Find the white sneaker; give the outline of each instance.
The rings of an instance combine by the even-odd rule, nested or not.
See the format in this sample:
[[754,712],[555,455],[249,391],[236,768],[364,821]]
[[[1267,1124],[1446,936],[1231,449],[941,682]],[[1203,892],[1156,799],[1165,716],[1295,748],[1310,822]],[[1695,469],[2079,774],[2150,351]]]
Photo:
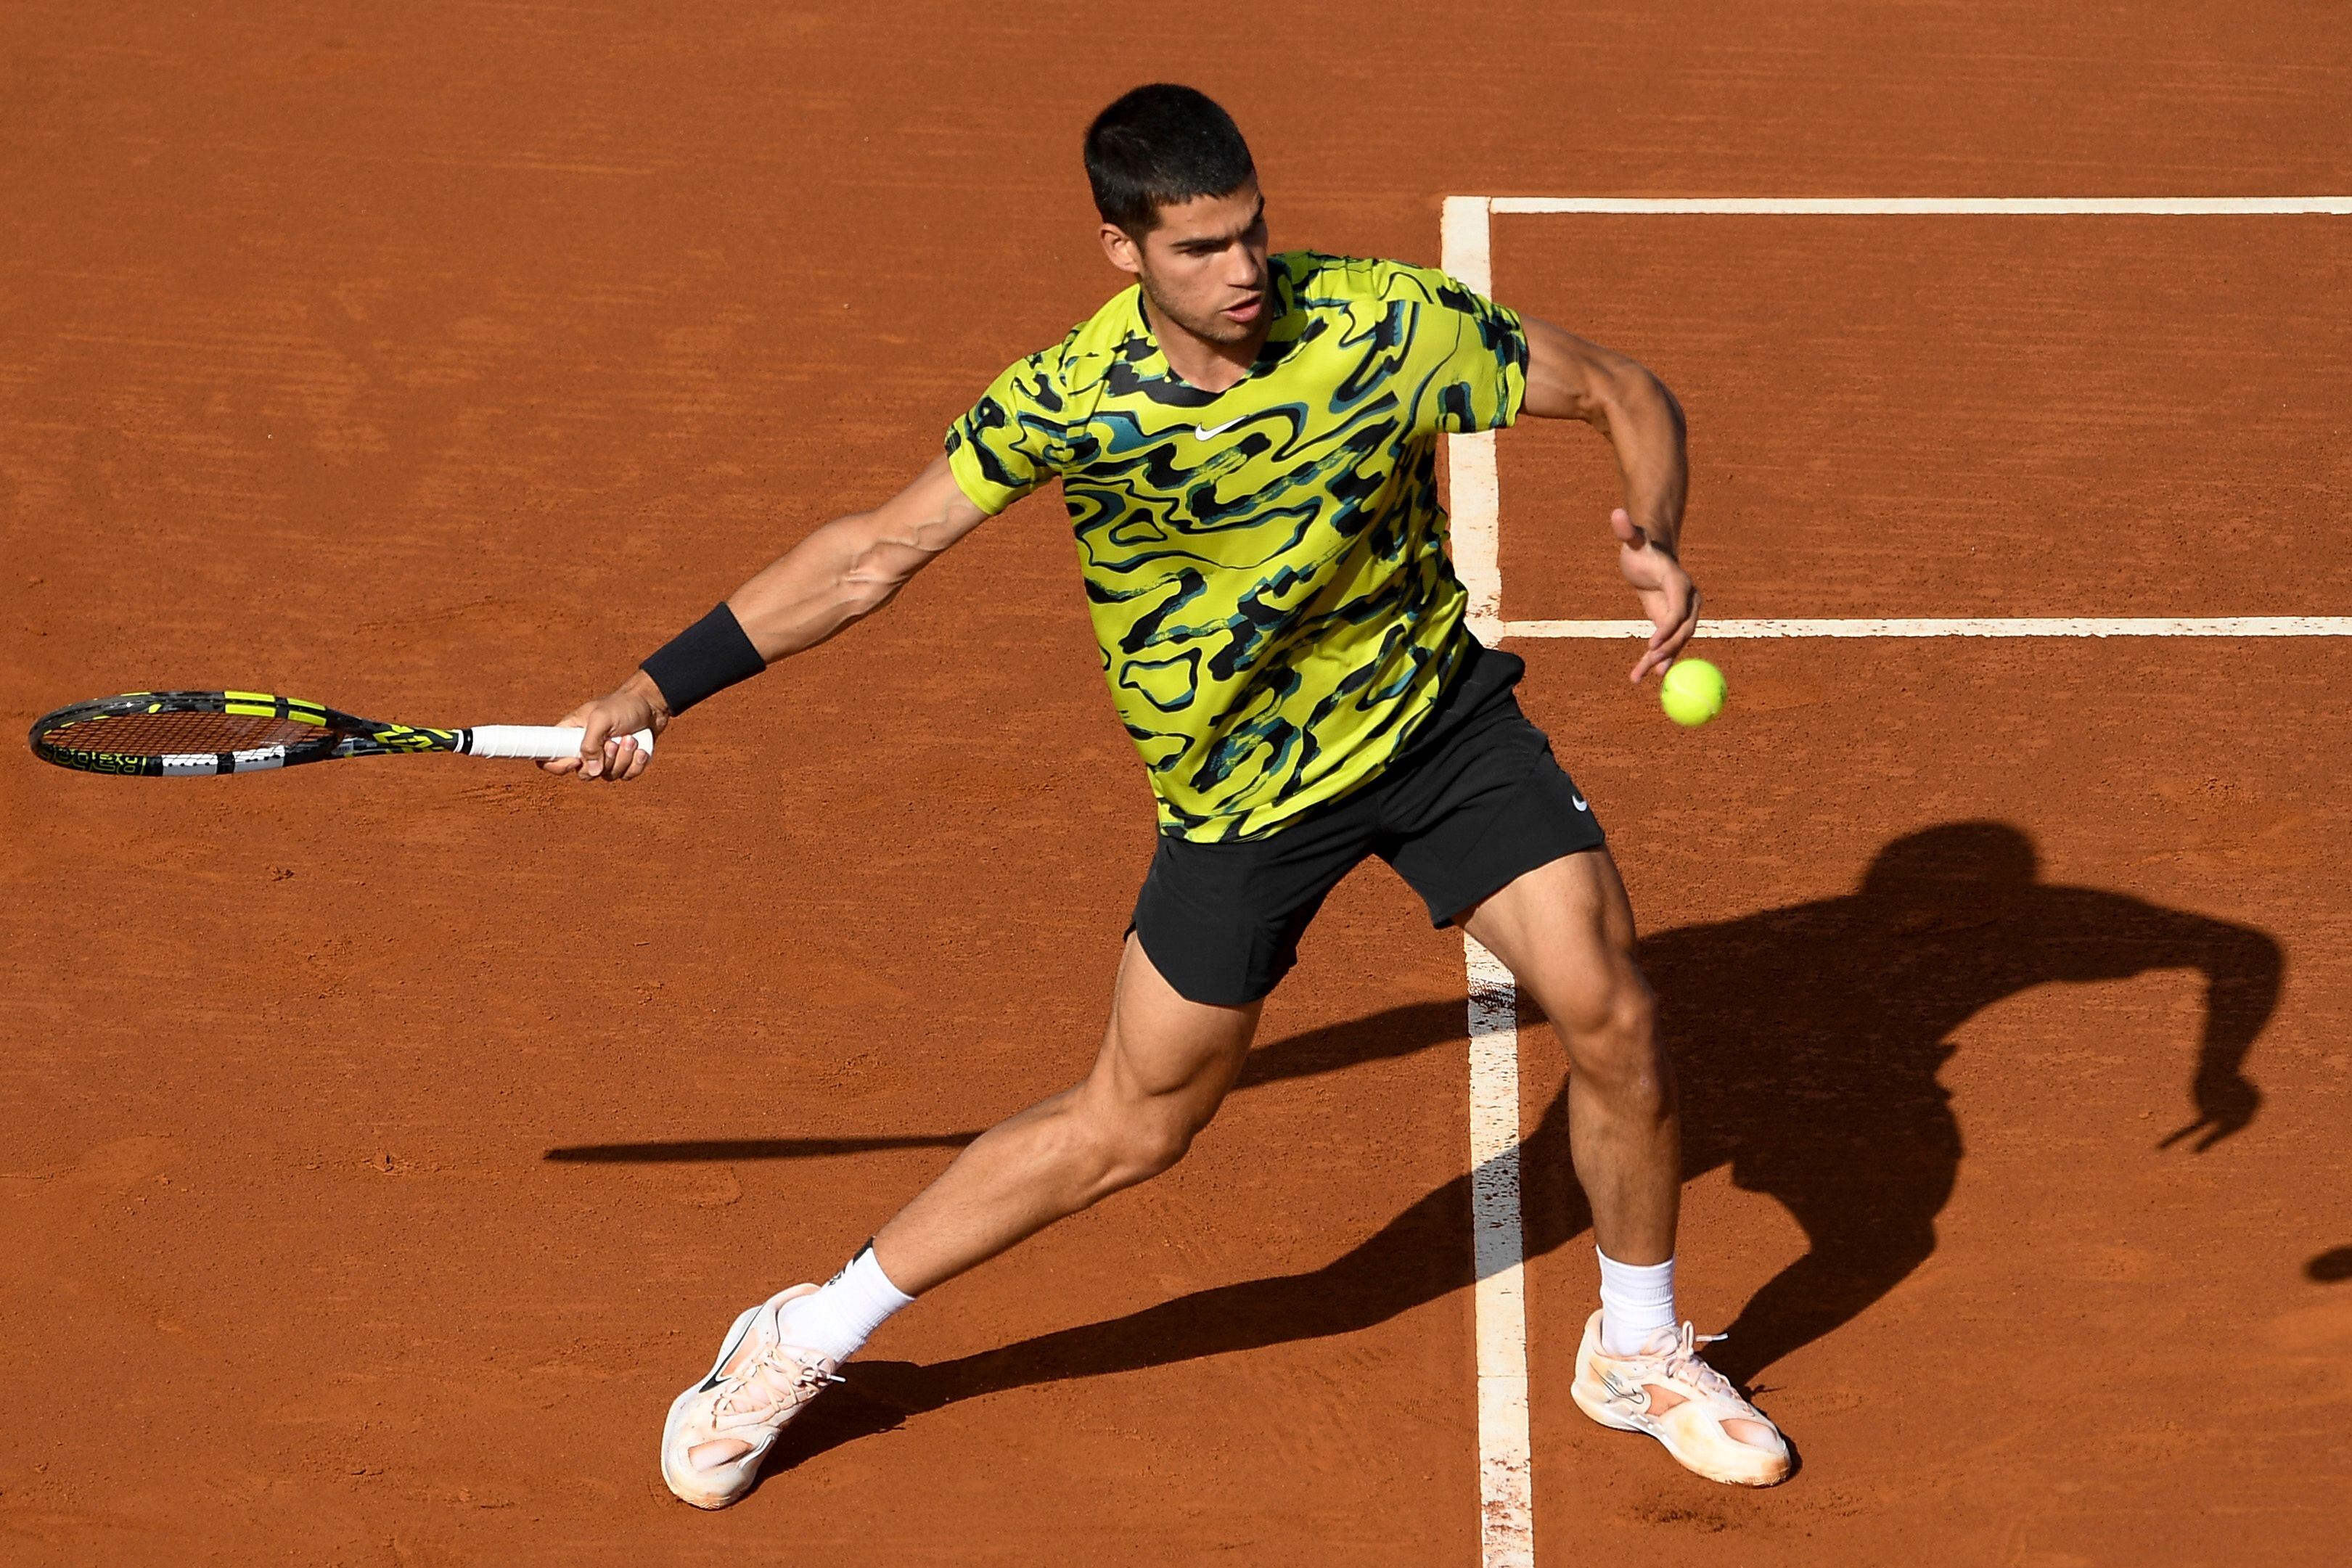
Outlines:
[[1611,1357],[1601,1349],[1601,1313],[1596,1310],[1589,1321],[1580,1347],[1571,1395],[1578,1406],[1594,1420],[1612,1428],[1642,1432],[1657,1438],[1683,1466],[1707,1479],[1733,1484],[1768,1487],[1787,1479],[1792,1467],[1788,1447],[1779,1429],[1697,1354],[1696,1345],[1722,1336],[1696,1336],[1694,1325],[1685,1322],[1678,1334],[1661,1329],[1632,1357]]
[[782,1306],[820,1288],[806,1282],[791,1288],[742,1313],[732,1325],[709,1375],[677,1396],[669,1410],[663,1435],[661,1462],[664,1479],[675,1495],[696,1507],[716,1510],[733,1504],[752,1487],[761,1462],[781,1431],[826,1385],[840,1382],[835,1361],[783,1341],[779,1328]]

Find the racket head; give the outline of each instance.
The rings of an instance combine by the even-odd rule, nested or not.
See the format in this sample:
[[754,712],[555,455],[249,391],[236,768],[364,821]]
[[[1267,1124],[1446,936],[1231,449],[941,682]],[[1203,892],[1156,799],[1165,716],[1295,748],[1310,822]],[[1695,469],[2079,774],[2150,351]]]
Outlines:
[[349,737],[366,736],[383,727],[304,700],[261,693],[218,691],[176,691],[125,694],[68,706],[44,716],[32,726],[27,741],[37,758],[77,771],[138,777],[201,776],[266,770],[332,757]]

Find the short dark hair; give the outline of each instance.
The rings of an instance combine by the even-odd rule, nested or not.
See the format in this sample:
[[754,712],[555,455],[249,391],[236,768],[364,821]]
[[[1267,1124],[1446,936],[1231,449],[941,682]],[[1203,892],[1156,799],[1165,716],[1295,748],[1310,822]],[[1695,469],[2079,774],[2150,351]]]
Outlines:
[[1096,204],[1102,219],[1135,235],[1157,226],[1159,207],[1206,196],[1222,196],[1238,188],[1255,173],[1254,162],[1242,134],[1229,115],[1209,97],[1189,87],[1162,83],[1139,87],[1124,94],[1098,114],[1087,129],[1083,157]]

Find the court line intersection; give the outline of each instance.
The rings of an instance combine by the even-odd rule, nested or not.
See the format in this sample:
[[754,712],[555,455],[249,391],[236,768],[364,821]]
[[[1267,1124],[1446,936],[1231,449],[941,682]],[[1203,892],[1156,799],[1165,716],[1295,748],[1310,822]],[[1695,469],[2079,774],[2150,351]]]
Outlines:
[[[1471,1140],[1482,1568],[1534,1568],[1534,1541],[1524,1245],[1519,1176],[1519,1092],[1515,980],[1504,965],[1465,934],[1471,1088]],[[1473,289],[1493,295],[1491,225],[1494,214],[1741,216],[2273,217],[2352,214],[2352,196],[2221,197],[1945,197],[1645,198],[1453,195],[1441,207],[1441,267]],[[2235,617],[1774,619],[1706,621],[1707,638],[2352,637],[2352,616]],[[1616,620],[1503,620],[1499,557],[1499,482],[1493,431],[1448,435],[1452,556],[1469,599],[1470,629],[1491,647],[1508,638],[1620,639],[1650,635],[1650,622]]]

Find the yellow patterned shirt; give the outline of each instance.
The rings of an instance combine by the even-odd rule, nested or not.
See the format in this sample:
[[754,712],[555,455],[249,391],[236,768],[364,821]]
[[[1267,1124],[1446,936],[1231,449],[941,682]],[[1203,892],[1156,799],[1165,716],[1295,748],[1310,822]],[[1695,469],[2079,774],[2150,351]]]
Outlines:
[[989,514],[1060,476],[1110,693],[1150,773],[1163,831],[1202,841],[1255,838],[1369,781],[1407,745],[1468,653],[1464,591],[1451,568],[1433,465],[1438,434],[1507,426],[1523,404],[1528,349],[1519,319],[1436,270],[1300,252],[1271,257],[1273,327],[1247,377],[1222,393],[1196,390],[1171,371],[1129,287],[1055,345],[1009,367],[945,437],[951,468],[965,495]]

